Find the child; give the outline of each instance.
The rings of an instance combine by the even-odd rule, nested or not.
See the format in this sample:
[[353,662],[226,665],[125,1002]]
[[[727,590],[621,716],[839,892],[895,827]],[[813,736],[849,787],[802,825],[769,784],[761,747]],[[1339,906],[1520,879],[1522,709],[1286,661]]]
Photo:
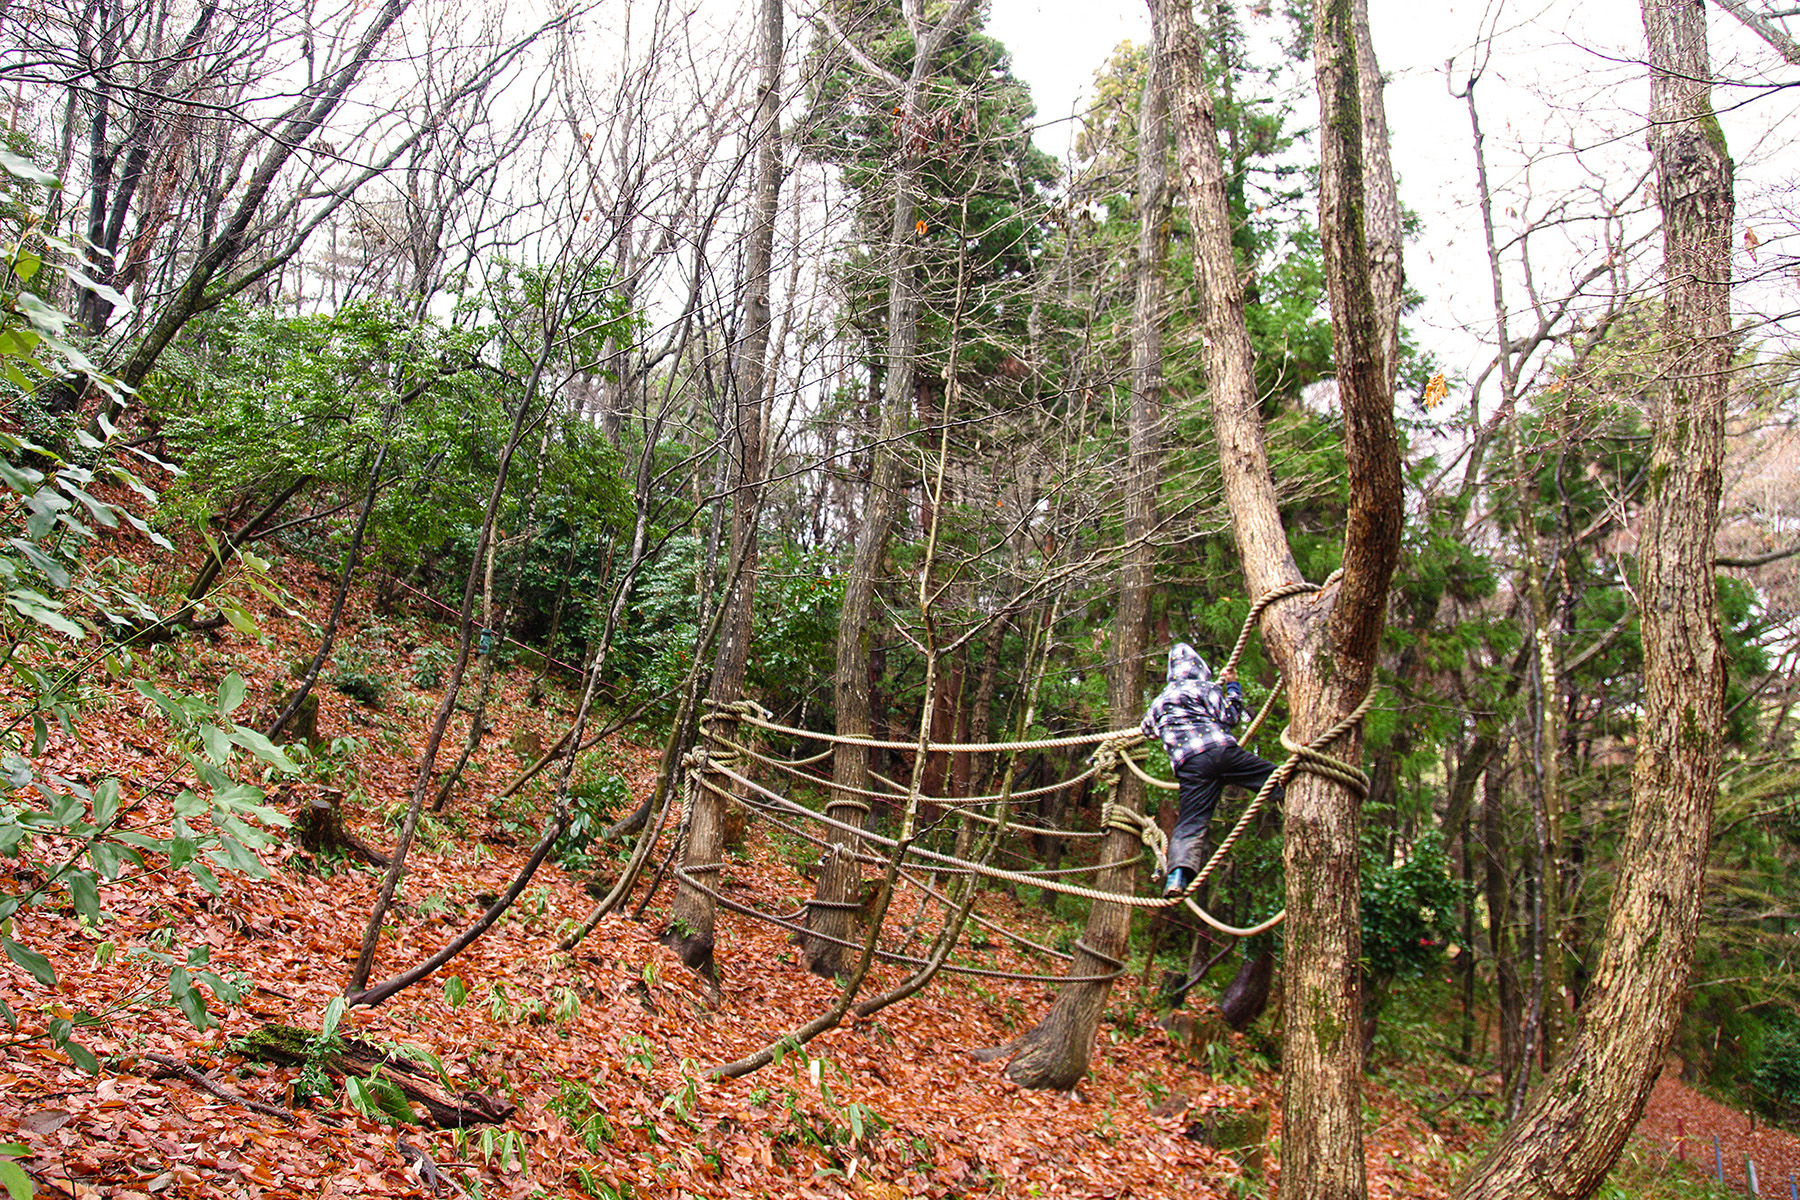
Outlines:
[[[1275,769],[1274,764],[1240,747],[1230,732],[1243,720],[1242,689],[1231,670],[1216,684],[1200,655],[1188,644],[1178,642],[1169,653],[1166,688],[1152,701],[1141,726],[1146,737],[1161,738],[1179,785],[1178,819],[1168,850],[1168,871],[1163,890],[1165,899],[1183,894],[1199,873],[1211,816],[1225,784],[1231,783],[1257,793]],[[1279,785],[1270,794],[1277,801],[1285,794]]]

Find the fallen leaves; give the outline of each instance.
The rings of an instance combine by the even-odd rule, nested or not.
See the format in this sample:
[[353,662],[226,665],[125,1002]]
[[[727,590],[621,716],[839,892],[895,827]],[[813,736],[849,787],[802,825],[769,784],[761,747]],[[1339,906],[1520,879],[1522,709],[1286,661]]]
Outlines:
[[[887,1200],[982,1193],[1082,1197],[1235,1195],[1236,1159],[1186,1136],[1204,1112],[1272,1104],[1271,1083],[1238,1087],[1205,1078],[1139,1018],[1123,988],[1079,1095],[1023,1091],[967,1052],[1013,1039],[1053,994],[1045,985],[945,978],[915,1000],[833,1030],[782,1063],[741,1080],[711,1080],[707,1067],[741,1056],[809,1019],[831,1001],[834,986],[802,969],[783,930],[721,912],[717,939],[723,986],[715,997],[656,939],[667,893],[651,904],[645,925],[615,914],[569,955],[553,949],[562,931],[591,907],[580,881],[547,864],[521,904],[443,973],[376,1008],[346,1012],[343,1032],[374,1046],[422,1048],[442,1067],[445,1093],[499,1092],[519,1107],[505,1125],[466,1130],[407,1129],[401,1136],[448,1180],[492,1194],[780,1195]],[[97,1011],[154,982],[131,952],[168,944],[210,947],[214,970],[254,984],[214,1030],[200,1035],[165,1006],[129,1006],[86,1035],[107,1066],[96,1080],[38,1042],[13,1047],[0,1074],[0,1140],[25,1143],[25,1164],[50,1191],[121,1197],[377,1197],[425,1194],[417,1158],[398,1149],[395,1132],[336,1101],[315,1111],[298,1101],[303,1067],[253,1065],[231,1048],[264,1021],[316,1028],[328,1001],[340,992],[379,878],[349,866],[321,878],[288,847],[267,853],[271,878],[228,877],[216,901],[154,871],[98,888],[118,958],[99,963],[93,935],[67,914],[41,909],[19,916],[58,970],[56,1005]],[[522,674],[505,677],[464,793],[413,852],[398,912],[380,943],[377,974],[399,969],[433,951],[504,887],[528,849],[495,836],[502,824],[531,824],[535,811],[485,803],[517,770],[505,746],[524,730],[554,741],[569,713],[531,707]],[[331,760],[332,779],[292,787],[290,806],[326,785],[345,794],[344,815],[372,845],[388,845],[431,705],[402,696],[374,717],[342,695],[320,690],[324,735],[358,738],[360,750]],[[166,766],[141,704],[122,694],[86,713],[77,739],[53,735],[54,769],[150,780]],[[291,661],[312,649],[305,628],[269,609],[257,614],[273,641],[192,642],[175,662],[202,682],[239,672],[251,707],[270,705]],[[731,863],[735,894],[772,911],[791,911],[806,884],[777,853],[753,840],[750,854]],[[1372,1196],[1432,1195],[1406,1161],[1412,1131],[1404,1122],[1370,1144]],[[291,1113],[296,1126],[154,1072],[156,1055],[194,1067],[246,1102]],[[605,751],[636,797],[654,784],[656,753],[621,742]],[[0,974],[0,1000],[29,1015],[51,1000],[13,971]],[[147,829],[167,828],[169,796],[146,793],[133,821]],[[1001,967],[1042,970],[1045,964],[1001,947],[986,955]],[[996,919],[1027,926],[1037,918],[1002,897]],[[352,602],[348,637],[374,616],[364,595]],[[304,574],[288,583],[321,604],[329,589]],[[870,992],[898,983],[897,970],[878,967]],[[441,630],[414,620],[407,637],[442,637]]]

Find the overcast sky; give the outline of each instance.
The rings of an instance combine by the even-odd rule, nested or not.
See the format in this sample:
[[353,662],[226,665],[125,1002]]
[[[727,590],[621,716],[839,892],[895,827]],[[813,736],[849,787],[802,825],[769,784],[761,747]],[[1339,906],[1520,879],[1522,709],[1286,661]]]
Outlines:
[[[1478,90],[1492,178],[1501,209],[1543,211],[1558,198],[1618,197],[1647,162],[1641,115],[1649,102],[1637,0],[1568,0],[1553,4],[1419,3],[1415,0],[1370,0],[1373,37],[1388,85],[1387,105],[1402,202],[1422,216],[1425,230],[1407,249],[1407,278],[1429,301],[1412,320],[1420,338],[1438,347],[1453,375],[1478,371],[1486,353],[1466,329],[1491,327],[1491,306],[1475,194],[1469,117],[1464,103],[1447,92],[1446,59],[1455,60],[1454,79],[1460,89],[1484,40],[1491,45]],[[1067,115],[1082,103],[1097,69],[1121,40],[1147,41],[1150,26],[1144,0],[993,0],[988,29],[1012,50],[1016,73],[1030,83],[1042,120]],[[1793,255],[1794,176],[1800,165],[1782,127],[1795,113],[1794,93],[1747,87],[1716,92],[1729,144],[1739,164],[1739,223],[1762,222],[1758,236]],[[1710,4],[1713,66],[1721,76],[1751,85],[1795,76]],[[1569,230],[1559,265],[1546,238],[1538,245],[1546,272],[1569,274],[1593,230]],[[1065,157],[1072,128],[1067,122],[1045,128],[1038,138],[1044,149]],[[1788,296],[1770,302],[1796,308],[1800,289],[1787,281]]]

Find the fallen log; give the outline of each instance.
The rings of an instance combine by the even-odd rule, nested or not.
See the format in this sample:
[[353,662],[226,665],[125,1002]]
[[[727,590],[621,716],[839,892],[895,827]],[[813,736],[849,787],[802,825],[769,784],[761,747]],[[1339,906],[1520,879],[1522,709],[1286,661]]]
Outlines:
[[424,1108],[432,1124],[442,1128],[465,1128],[471,1125],[504,1123],[516,1110],[516,1105],[488,1093],[470,1090],[450,1094],[438,1078],[409,1056],[390,1052],[360,1039],[337,1036],[324,1048],[319,1048],[317,1031],[276,1023],[265,1023],[255,1032],[233,1043],[233,1050],[247,1058],[287,1066],[315,1065],[335,1077],[353,1076],[367,1080],[379,1072],[380,1078],[396,1087],[409,1103]]

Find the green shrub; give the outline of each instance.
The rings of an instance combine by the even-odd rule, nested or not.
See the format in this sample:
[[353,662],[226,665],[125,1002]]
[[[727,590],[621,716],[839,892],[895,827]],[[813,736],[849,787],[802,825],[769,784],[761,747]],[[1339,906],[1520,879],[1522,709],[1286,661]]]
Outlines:
[[1800,1029],[1785,1027],[1773,1030],[1766,1036],[1751,1076],[1757,1106],[1773,1117],[1786,1121],[1800,1116]]
[[592,867],[593,859],[590,850],[594,841],[630,800],[629,787],[621,776],[611,772],[573,785],[570,794],[570,825],[552,849],[552,857],[567,869],[580,870]]
[[359,673],[340,673],[331,681],[334,689],[360,703],[370,707],[380,707],[386,688],[385,681],[375,677]]
[[427,645],[416,650],[413,655],[413,687],[429,690],[442,686],[453,657],[447,649],[438,645]]

